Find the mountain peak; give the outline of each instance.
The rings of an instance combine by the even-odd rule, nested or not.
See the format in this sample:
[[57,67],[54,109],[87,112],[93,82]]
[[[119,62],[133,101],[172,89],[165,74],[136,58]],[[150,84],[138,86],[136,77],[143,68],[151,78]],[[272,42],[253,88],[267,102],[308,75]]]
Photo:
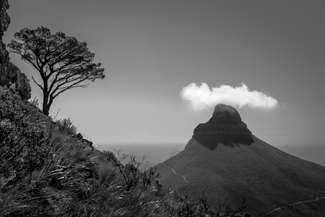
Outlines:
[[248,129],[246,124],[242,121],[240,116],[237,110],[231,106],[223,104],[219,104],[215,106],[214,112],[212,116],[208,122],[199,124],[194,130],[193,138],[197,141],[203,146],[208,148],[212,150],[216,148],[218,144],[224,144],[222,145],[232,146],[236,144],[242,144],[249,145],[254,142],[251,131]]
[[238,113],[236,109],[229,105],[223,104],[218,104],[215,106],[214,113],[223,112],[227,111],[232,114],[237,113]]
[[231,106],[229,105],[221,104],[217,104],[215,107],[214,112],[211,119],[210,118],[209,122],[219,122],[224,120],[227,121],[231,120],[239,122],[241,121],[241,118],[237,110]]
[[[157,171],[160,175],[158,180],[163,186],[167,186],[179,192],[196,196],[202,194],[202,189],[206,189],[205,194],[208,204],[214,204],[218,201],[228,201],[234,207],[241,205],[241,198],[245,197],[247,207],[246,211],[250,212],[253,216],[261,216],[269,210],[278,210],[277,216],[288,216],[293,213],[297,216],[323,216],[325,203],[321,201],[325,195],[325,168],[310,162],[305,161],[284,152],[266,143],[254,136],[243,121],[235,108],[220,103],[215,108],[211,118],[205,123],[199,124],[194,130],[193,136],[182,151],[157,166]],[[283,206],[287,203],[286,209],[274,208]],[[313,199],[314,195],[318,195],[316,200]]]

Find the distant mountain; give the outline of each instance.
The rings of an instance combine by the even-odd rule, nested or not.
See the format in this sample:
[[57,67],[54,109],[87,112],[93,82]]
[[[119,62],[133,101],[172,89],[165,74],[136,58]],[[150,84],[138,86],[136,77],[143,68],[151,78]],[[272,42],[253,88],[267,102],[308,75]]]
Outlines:
[[316,164],[293,156],[270,145],[255,137],[242,121],[238,112],[231,106],[220,104],[215,107],[213,115],[207,123],[200,124],[195,128],[193,137],[189,141],[184,150],[156,167],[161,177],[159,181],[165,187],[169,186],[173,189],[199,196],[204,192],[210,203],[216,206],[228,203],[238,207],[245,196],[247,207],[245,211],[250,212],[253,216],[260,215],[278,207],[284,206],[301,201],[307,201],[281,209],[275,210],[266,216],[276,216],[293,213],[297,216],[325,216],[325,200],[320,200],[325,194],[325,167]]

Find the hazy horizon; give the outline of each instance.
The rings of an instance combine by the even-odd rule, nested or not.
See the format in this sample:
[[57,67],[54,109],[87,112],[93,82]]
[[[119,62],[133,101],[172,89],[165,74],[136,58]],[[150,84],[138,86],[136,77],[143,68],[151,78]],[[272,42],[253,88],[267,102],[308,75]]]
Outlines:
[[[164,144],[160,143],[150,144],[151,143],[143,144],[97,144],[97,148],[100,150],[108,150],[113,152],[121,150],[121,153],[124,154],[130,155],[134,153],[138,160],[141,160],[144,155],[146,158],[145,163],[142,165],[145,166],[148,161],[148,168],[162,162],[175,155],[184,149],[187,143]],[[325,160],[324,156],[325,150],[325,144],[295,144],[297,145],[287,144],[288,145],[283,144],[282,146],[277,148],[290,154],[300,158],[320,165],[325,166]]]

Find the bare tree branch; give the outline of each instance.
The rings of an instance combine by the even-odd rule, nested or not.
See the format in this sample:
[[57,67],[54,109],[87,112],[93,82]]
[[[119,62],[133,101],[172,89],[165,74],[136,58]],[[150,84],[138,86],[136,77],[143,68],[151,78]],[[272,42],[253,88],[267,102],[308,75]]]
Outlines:
[[32,79],[37,86],[39,86],[43,91],[43,87],[37,82],[36,81],[32,75]]
[[87,85],[76,85],[86,80],[88,79],[83,79],[85,80],[80,80],[66,87],[64,87],[61,89],[60,90],[60,91],[55,94],[54,93],[54,98],[55,98],[60,94],[69,89],[75,88],[78,87],[87,87]]

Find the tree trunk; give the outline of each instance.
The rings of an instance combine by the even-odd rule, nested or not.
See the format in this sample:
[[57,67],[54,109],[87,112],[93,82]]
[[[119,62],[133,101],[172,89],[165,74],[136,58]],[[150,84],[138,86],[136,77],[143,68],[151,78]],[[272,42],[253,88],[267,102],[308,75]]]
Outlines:
[[43,103],[43,107],[42,111],[43,109],[43,114],[49,116],[49,106],[47,104]]
[[50,94],[48,90],[48,82],[47,78],[42,76],[43,84],[44,85],[43,90],[43,107],[42,111],[45,115],[49,116],[49,112],[51,104],[52,104],[53,100],[50,96]]
[[54,98],[50,95],[48,94],[50,93],[42,93],[44,94],[43,109],[43,114],[47,115],[48,117],[49,115],[49,111],[53,102]]
[[48,117],[49,113],[50,106],[49,103],[49,93],[47,91],[47,82],[44,82],[43,97],[43,106],[42,110],[43,114],[47,115]]
[[46,99],[45,101],[45,96],[43,102],[43,106],[42,110],[43,114],[47,115],[48,116],[49,115],[49,111],[50,107],[47,101],[49,100]]

